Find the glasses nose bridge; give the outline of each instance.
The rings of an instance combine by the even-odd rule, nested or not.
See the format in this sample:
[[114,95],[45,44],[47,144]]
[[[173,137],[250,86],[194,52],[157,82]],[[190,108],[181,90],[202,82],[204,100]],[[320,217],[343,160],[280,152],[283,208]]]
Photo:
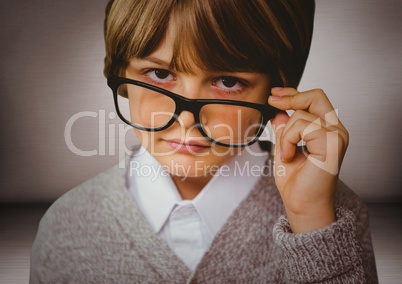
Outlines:
[[191,113],[193,116],[194,120],[198,125],[199,121],[199,113],[202,106],[197,100],[180,97],[180,98],[176,100],[176,112],[175,110],[176,119],[180,116],[183,111],[187,111]]

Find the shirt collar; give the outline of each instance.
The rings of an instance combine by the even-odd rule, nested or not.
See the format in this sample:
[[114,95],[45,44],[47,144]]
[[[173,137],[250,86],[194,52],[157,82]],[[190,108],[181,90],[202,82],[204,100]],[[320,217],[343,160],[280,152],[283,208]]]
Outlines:
[[[232,213],[247,196],[253,188],[262,174],[265,163],[268,153],[260,149],[258,142],[245,149],[222,166],[215,175],[191,203],[193,204],[201,218],[205,223],[210,232],[213,238],[221,228]],[[127,174],[128,181],[127,185],[130,193],[153,228],[158,233],[165,223],[174,207],[183,202],[174,183],[169,174],[144,148],[140,148],[130,161]]]
[[128,188],[130,193],[149,222],[155,231],[158,232],[165,222],[167,218],[177,202],[181,200],[181,198],[174,183],[169,174],[145,148],[141,147],[134,155],[130,161],[128,167],[127,177],[128,181]]

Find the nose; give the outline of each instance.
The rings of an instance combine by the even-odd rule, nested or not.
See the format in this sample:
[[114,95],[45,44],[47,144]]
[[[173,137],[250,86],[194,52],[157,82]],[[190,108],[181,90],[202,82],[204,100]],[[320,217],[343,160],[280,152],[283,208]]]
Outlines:
[[189,111],[187,111],[183,110],[179,115],[176,121],[183,127],[187,129],[191,127],[195,124],[194,114]]
[[[198,77],[188,76],[183,76],[182,80],[183,79],[175,91],[179,94],[185,97],[190,99],[194,99],[200,96],[200,83],[197,78]],[[182,110],[177,119],[178,123],[183,127],[187,129],[193,126],[194,126],[195,122],[194,114],[191,112],[187,110]]]

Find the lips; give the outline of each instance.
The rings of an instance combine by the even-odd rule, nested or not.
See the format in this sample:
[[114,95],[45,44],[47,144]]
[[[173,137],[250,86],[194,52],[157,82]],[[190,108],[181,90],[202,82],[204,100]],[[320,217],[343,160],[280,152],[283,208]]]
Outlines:
[[176,152],[183,153],[196,153],[204,151],[210,148],[210,146],[193,140],[187,141],[182,141],[179,139],[173,139],[169,140],[164,140],[174,149],[178,151]]

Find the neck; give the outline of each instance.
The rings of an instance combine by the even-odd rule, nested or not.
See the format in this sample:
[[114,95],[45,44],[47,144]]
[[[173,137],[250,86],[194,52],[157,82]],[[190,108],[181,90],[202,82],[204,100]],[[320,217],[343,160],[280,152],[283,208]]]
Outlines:
[[194,199],[211,179],[213,175],[206,175],[208,176],[194,177],[185,177],[185,178],[177,176],[172,176],[173,180],[175,183],[179,193],[183,200],[190,200]]

